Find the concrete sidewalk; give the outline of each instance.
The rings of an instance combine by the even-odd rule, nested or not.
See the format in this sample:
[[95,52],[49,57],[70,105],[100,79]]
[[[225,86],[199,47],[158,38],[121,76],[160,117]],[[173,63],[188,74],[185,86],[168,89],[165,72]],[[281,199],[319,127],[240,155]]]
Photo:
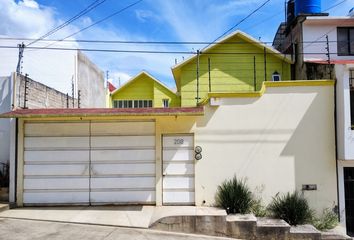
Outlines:
[[0,213],[0,218],[26,219],[31,220],[37,220],[70,223],[75,223],[101,225],[126,227],[141,228],[147,228],[156,221],[162,218],[170,216],[199,216],[203,215],[226,216],[226,212],[217,208],[207,207],[179,206],[164,206],[160,207],[150,206],[82,206],[80,207],[28,207],[6,210]]

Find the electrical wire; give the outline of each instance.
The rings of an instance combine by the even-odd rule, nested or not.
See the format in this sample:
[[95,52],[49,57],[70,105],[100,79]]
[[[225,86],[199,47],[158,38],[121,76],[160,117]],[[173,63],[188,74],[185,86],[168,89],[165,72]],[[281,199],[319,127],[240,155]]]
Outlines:
[[86,14],[100,5],[106,1],[107,0],[97,0],[91,3],[91,4],[81,11],[71,18],[66,21],[60,25],[51,30],[37,39],[36,39],[28,44],[27,46],[29,46],[51,35],[65,27],[76,20],[82,16]]
[[126,10],[134,6],[143,1],[144,0],[139,0],[135,2],[113,13],[107,16],[102,19],[91,24],[90,25],[79,30],[61,39],[46,46],[43,48],[47,48],[50,46],[51,46],[57,42],[60,42],[75,35],[84,31],[100,23],[101,23],[114,16],[121,13]]
[[211,42],[215,42],[222,37],[231,31],[239,25],[250,17],[264,6],[271,0],[266,0],[265,2],[256,9],[254,10],[249,14],[234,25],[222,34],[219,36],[213,41]]

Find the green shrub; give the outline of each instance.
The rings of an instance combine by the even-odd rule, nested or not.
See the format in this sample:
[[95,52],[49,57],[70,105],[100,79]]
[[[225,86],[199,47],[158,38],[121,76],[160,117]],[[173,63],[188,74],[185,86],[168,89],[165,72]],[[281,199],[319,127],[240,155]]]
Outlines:
[[239,213],[244,214],[250,212],[254,202],[252,193],[247,185],[245,179],[238,180],[235,175],[232,179],[226,180],[218,187],[216,195],[216,202],[217,206],[224,208],[228,214],[233,213]]
[[307,200],[303,197],[297,192],[295,192],[282,195],[277,194],[273,199],[268,208],[268,209],[273,217],[282,219],[291,225],[296,225],[301,224],[310,223],[313,218],[313,211],[309,207]]
[[253,204],[251,208],[251,212],[257,217],[264,217],[268,215],[268,213],[267,209],[262,203],[261,199],[256,199]]
[[326,230],[332,229],[338,225],[338,215],[334,212],[331,210],[327,208],[328,209],[324,209],[322,214],[319,218],[315,218],[312,223],[317,229],[321,231]]

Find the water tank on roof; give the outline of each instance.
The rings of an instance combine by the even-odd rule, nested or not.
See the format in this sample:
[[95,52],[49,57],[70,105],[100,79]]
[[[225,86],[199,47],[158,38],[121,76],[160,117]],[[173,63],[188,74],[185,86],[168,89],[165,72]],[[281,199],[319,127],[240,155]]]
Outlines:
[[295,0],[295,16],[297,16],[300,14],[314,14],[321,13],[321,0]]
[[295,1],[293,0],[289,0],[287,3],[287,23],[291,23],[294,20],[295,16]]

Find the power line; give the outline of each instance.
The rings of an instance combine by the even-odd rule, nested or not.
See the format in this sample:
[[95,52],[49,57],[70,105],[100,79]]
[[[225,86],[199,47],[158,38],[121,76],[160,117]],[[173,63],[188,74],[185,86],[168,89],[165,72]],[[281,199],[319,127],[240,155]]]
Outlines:
[[[88,26],[81,29],[63,38],[58,41],[57,42],[60,42],[81,32],[82,32],[98,24],[103,22],[112,17],[130,8],[143,1],[144,0],[139,0],[135,2],[113,13],[107,16],[100,20],[93,23]],[[46,48],[56,43],[56,42],[54,42],[45,47]]]
[[71,23],[76,20],[82,16],[86,14],[100,5],[106,1],[107,0],[95,0],[95,1],[91,3],[91,4],[81,11],[71,18],[66,21],[60,25],[51,30],[37,39],[36,39],[28,44],[27,46],[29,46],[51,35],[60,30]]
[[[166,51],[144,50],[130,50],[114,49],[80,48],[68,48],[58,47],[54,48],[36,47],[27,47],[30,49],[52,50],[63,51],[75,51],[100,52],[104,52],[127,53],[141,53],[164,54],[195,54],[198,52],[194,51]],[[205,55],[235,55],[239,54],[242,55],[254,55],[259,54],[257,55],[262,55],[265,53],[261,52],[207,52],[209,53],[205,53]],[[296,55],[321,55],[326,53],[318,52],[310,52],[308,53],[299,53]],[[8,46],[0,45],[0,48],[5,49],[16,49],[19,47],[13,46]],[[287,55],[279,52],[267,52],[267,55],[280,55],[285,56]],[[332,52],[329,54],[337,54],[336,52]],[[204,54],[201,50],[199,54]]]
[[214,40],[213,42],[217,41],[219,39],[228,33],[239,25],[250,17],[259,10],[271,0],[266,0],[263,4],[256,9],[254,10],[249,14],[234,25],[226,31],[221,35]]
[[[242,44],[255,43],[259,43],[259,41],[255,41],[243,42],[239,41],[221,42],[199,41],[132,41],[110,40],[88,40],[82,39],[74,40],[68,39],[64,40],[60,39],[42,39],[41,42],[55,42],[59,41],[66,42],[92,43],[116,44],[155,44],[160,45],[158,44],[165,45],[185,45],[212,44],[226,44],[224,45],[233,44]],[[37,39],[31,38],[27,38],[7,37],[0,37],[0,40],[20,40],[22,41],[35,40]],[[302,41],[298,43],[326,43],[326,41]],[[267,43],[271,44],[273,42],[266,42],[262,41],[262,44]],[[332,40],[328,42],[338,42],[340,41]],[[273,15],[273,17],[279,15],[278,13],[277,15]],[[255,26],[251,26],[250,28],[254,27]]]
[[334,8],[338,6],[347,1],[348,0],[344,0],[340,2],[322,11],[324,11],[325,12]]

